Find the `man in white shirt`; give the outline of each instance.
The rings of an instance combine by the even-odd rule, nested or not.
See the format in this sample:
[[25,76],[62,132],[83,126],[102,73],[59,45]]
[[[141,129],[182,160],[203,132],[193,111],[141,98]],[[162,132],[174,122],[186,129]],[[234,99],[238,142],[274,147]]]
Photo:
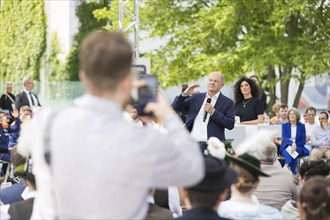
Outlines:
[[[167,187],[172,185],[183,186],[195,184],[203,178],[204,168],[203,158],[200,154],[199,147],[182,126],[180,119],[166,101],[163,96],[159,95],[157,103],[149,103],[144,111],[153,113],[164,125],[169,133],[163,134],[149,127],[138,127],[122,118],[124,106],[129,102],[133,76],[131,72],[133,49],[122,33],[113,31],[99,31],[89,35],[82,44],[80,51],[80,57],[81,69],[79,75],[85,89],[85,95],[75,100],[73,105],[61,111],[51,120],[51,112],[44,110],[23,127],[20,142],[18,146],[20,151],[25,154],[30,150],[32,155],[38,190],[31,219],[143,219],[148,207],[147,198],[149,189],[155,187]],[[49,147],[48,155],[46,147]]]
[[317,125],[315,121],[316,111],[317,110],[313,107],[310,107],[306,109],[306,111],[307,123],[305,123],[306,133],[306,141],[305,148],[306,148],[311,152],[313,145],[312,147],[311,137],[314,127]]
[[329,117],[329,115],[325,112],[320,112],[319,117],[320,125],[316,125],[311,136],[311,140],[312,144],[314,147],[311,152],[310,156],[310,160],[319,160],[323,158],[324,157],[328,159],[330,159],[330,127],[327,122]]

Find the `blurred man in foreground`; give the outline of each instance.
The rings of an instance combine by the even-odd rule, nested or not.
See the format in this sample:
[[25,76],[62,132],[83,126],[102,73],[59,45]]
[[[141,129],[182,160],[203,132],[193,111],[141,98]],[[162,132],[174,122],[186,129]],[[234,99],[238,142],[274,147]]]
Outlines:
[[155,187],[166,187],[172,185],[185,186],[195,184],[203,177],[204,169],[203,161],[198,146],[186,130],[182,128],[182,122],[167,102],[163,96],[159,95],[157,103],[149,103],[144,111],[153,113],[159,120],[163,121],[168,133],[163,135],[151,128],[145,127],[141,128],[124,120],[122,116],[124,107],[130,100],[132,81],[133,77],[131,71],[133,53],[131,45],[121,32],[98,31],[91,34],[83,41],[80,51],[81,70],[79,75],[85,89],[85,95],[75,100],[73,105],[54,115],[50,112],[44,110],[23,128],[20,147],[21,152],[30,147],[33,159],[38,191],[33,212],[31,219],[47,219],[51,218],[66,219],[143,219],[147,211],[148,206],[147,199],[149,189]]

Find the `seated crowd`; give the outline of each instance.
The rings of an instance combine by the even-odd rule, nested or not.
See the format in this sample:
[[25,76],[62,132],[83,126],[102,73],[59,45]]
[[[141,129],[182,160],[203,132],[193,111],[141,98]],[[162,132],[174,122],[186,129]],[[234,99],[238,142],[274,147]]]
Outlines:
[[[328,216],[329,196],[320,199],[313,188],[317,188],[321,191],[329,189],[329,165],[322,158],[328,156],[327,137],[329,128],[327,126],[328,116],[327,112],[321,112],[319,116],[320,124],[316,124],[309,138],[313,146],[309,161],[304,162],[299,168],[299,185],[295,184],[294,170],[283,169],[278,164],[278,149],[275,143],[270,143],[261,150],[243,154],[235,157],[228,154],[224,160],[209,155],[204,156],[205,169],[205,178],[196,185],[187,188],[171,187],[165,189],[151,189],[147,200],[149,207],[145,219],[248,219],[313,219],[318,216],[322,219],[327,219],[323,216]],[[34,177],[31,170],[31,158],[25,158],[18,153],[15,147],[20,130],[20,126],[32,117],[32,110],[27,106],[22,106],[19,112],[14,108],[11,116],[2,113],[3,120],[2,127],[9,135],[7,153],[11,151],[11,162],[14,166],[15,176],[21,177],[19,181],[11,186],[0,189],[0,195],[2,219],[30,219],[32,212],[36,187]],[[287,160],[289,154],[285,149],[286,145],[296,146],[295,150],[305,155],[309,154],[308,149],[304,147],[306,136],[304,126],[300,121],[299,112],[295,109],[290,109],[287,113],[287,106],[281,104],[279,108],[286,112],[288,122],[283,124],[283,138],[280,150],[286,155],[284,168],[289,165],[296,166],[292,160]],[[149,126],[164,133],[164,127],[154,121],[149,121],[138,115],[136,106],[127,108],[123,115],[126,120],[138,126]],[[296,129],[294,140],[291,132],[285,129]],[[278,119],[273,122],[277,123],[282,119],[281,112]],[[13,117],[12,123],[6,118]]]

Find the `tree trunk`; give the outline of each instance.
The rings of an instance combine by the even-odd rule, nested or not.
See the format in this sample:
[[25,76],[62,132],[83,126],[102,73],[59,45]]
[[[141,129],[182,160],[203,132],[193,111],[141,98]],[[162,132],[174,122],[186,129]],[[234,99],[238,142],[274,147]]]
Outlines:
[[301,77],[299,81],[299,85],[298,90],[295,97],[293,105],[293,107],[297,108],[298,107],[301,95],[304,88],[305,83],[306,79],[306,77],[304,73],[302,71],[301,73]]
[[267,75],[268,80],[267,80],[269,84],[269,97],[270,99],[267,108],[268,112],[275,103],[276,101],[276,82],[274,82],[274,79],[276,79],[275,70],[273,66],[268,66],[268,77]]
[[290,67],[279,67],[280,79],[281,97],[281,103],[286,104],[287,106],[288,102],[288,98],[289,88],[291,72],[292,68]]

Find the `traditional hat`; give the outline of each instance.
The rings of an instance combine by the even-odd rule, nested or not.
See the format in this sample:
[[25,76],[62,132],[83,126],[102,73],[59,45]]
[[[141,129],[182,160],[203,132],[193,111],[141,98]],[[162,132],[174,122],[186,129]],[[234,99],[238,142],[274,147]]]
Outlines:
[[231,162],[247,170],[253,174],[257,176],[262,176],[267,177],[271,176],[263,172],[260,168],[260,160],[259,160],[253,156],[247,153],[245,153],[236,157],[232,156],[228,154],[226,156]]
[[205,175],[203,180],[196,185],[192,187],[188,188],[191,189],[205,191],[213,191],[222,190],[230,186],[236,181],[237,177],[237,173],[226,165],[225,161],[219,159],[212,156],[206,156],[204,157],[205,163]]

